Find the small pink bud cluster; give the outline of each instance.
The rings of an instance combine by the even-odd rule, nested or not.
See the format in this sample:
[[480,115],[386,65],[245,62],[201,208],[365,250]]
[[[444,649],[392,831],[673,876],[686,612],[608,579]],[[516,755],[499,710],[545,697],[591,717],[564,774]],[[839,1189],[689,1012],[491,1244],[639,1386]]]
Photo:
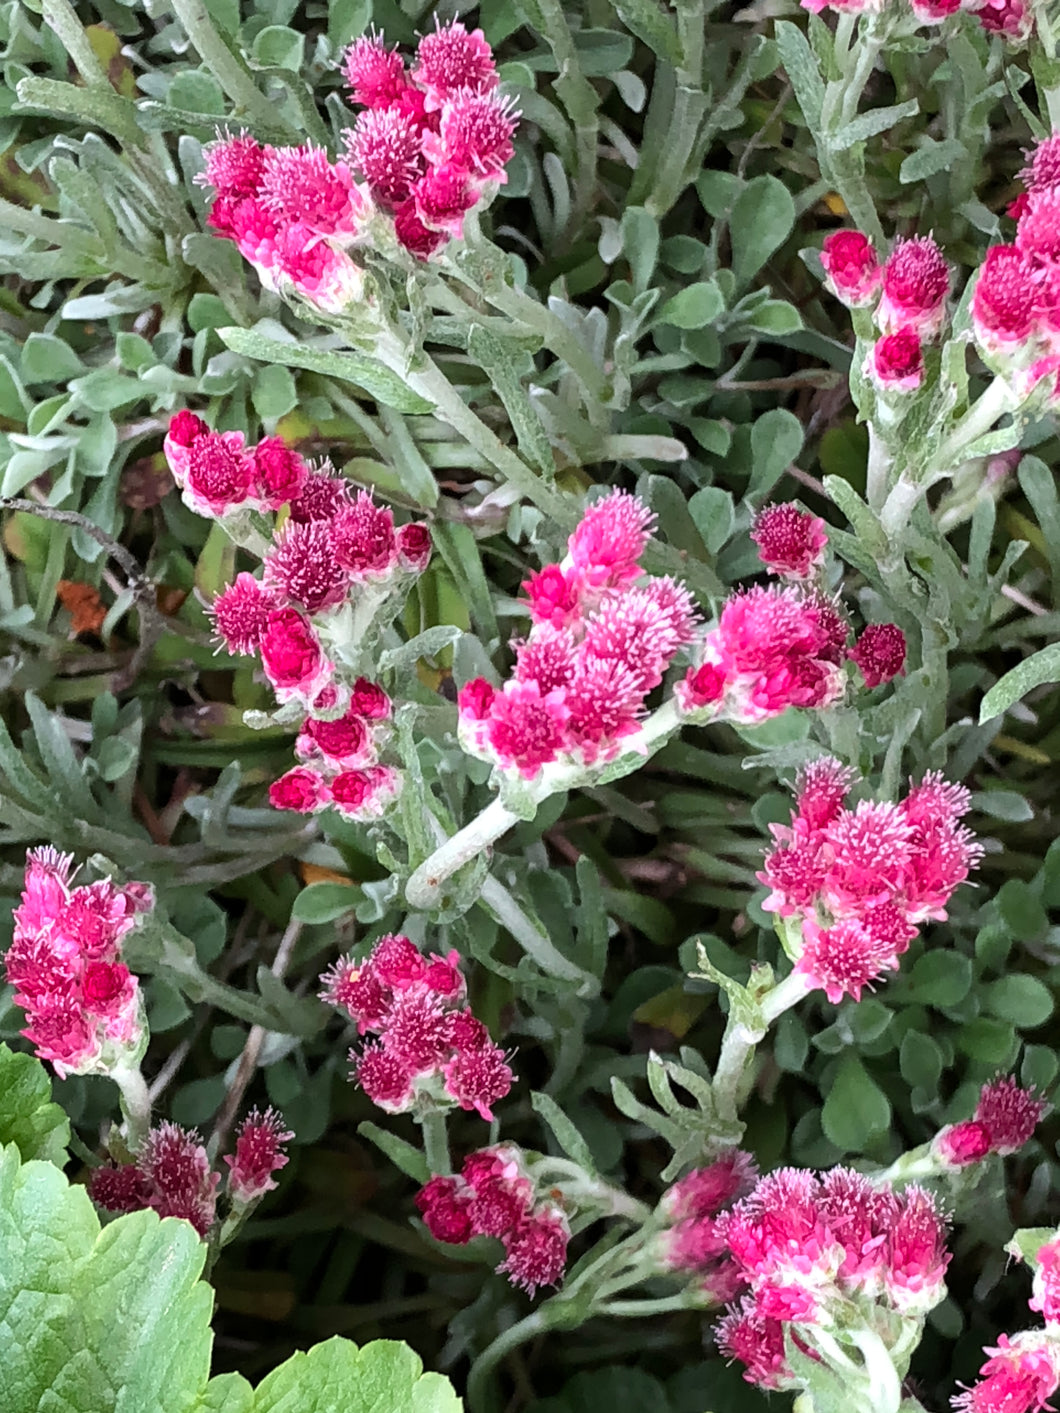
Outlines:
[[450,1244],[462,1245],[478,1235],[498,1239],[504,1244],[506,1257],[496,1270],[508,1276],[511,1283],[533,1295],[538,1288],[557,1284],[564,1270],[571,1231],[564,1212],[551,1195],[540,1200],[519,1149],[512,1145],[500,1145],[472,1153],[465,1161],[459,1177],[435,1176],[417,1193],[416,1204],[432,1237]]
[[1000,1336],[996,1347],[983,1350],[987,1357],[976,1384],[953,1398],[952,1405],[960,1413],[1038,1413],[1047,1408],[1047,1401],[1060,1387],[1060,1232],[1043,1243],[1030,1259],[1034,1267],[1033,1288],[1029,1308],[1043,1315],[1044,1328],[1026,1330],[1012,1337]]
[[703,1293],[718,1303],[727,1303],[741,1293],[745,1285],[742,1274],[729,1254],[721,1223],[725,1212],[736,1200],[749,1194],[757,1177],[757,1169],[753,1159],[741,1150],[732,1149],[709,1166],[694,1170],[667,1190],[660,1203],[661,1210],[673,1224],[660,1236],[661,1260],[669,1270],[690,1273]]
[[119,887],[109,879],[71,888],[71,857],[46,846],[28,852],[21,904],[14,912],[14,937],[5,958],[6,979],[15,988],[14,1001],[27,1012],[28,1025],[22,1034],[32,1043],[39,1058],[49,1061],[61,1078],[71,1074],[105,1074],[122,1065],[136,1062],[145,1036],[142,1000],[138,980],[121,961],[121,942],[154,903],[150,885],[135,883]]
[[636,738],[648,694],[658,686],[678,651],[692,641],[695,613],[689,593],[671,578],[645,578],[640,563],[654,516],[637,498],[617,490],[590,506],[568,542],[567,557],[531,575],[523,586],[528,595],[532,628],[527,640],[516,644],[516,664],[511,677],[499,691],[482,677],[469,682],[459,693],[459,735],[465,751],[530,780],[546,765],[562,761],[588,766],[609,761]]
[[[200,1236],[206,1241],[216,1218],[220,1174],[213,1171],[199,1133],[166,1121],[149,1130],[133,1163],[95,1168],[89,1179],[89,1192],[95,1204],[110,1212],[121,1213],[152,1208],[162,1217],[182,1218],[190,1222]],[[227,1193],[235,1207],[247,1207],[277,1185],[272,1176],[289,1161],[280,1146],[293,1137],[272,1108],[262,1113],[255,1109],[247,1116],[237,1133],[235,1154],[225,1157],[229,1168]]]
[[1010,1075],[998,1078],[983,1086],[973,1119],[947,1126],[933,1139],[932,1150],[947,1168],[957,1169],[979,1162],[991,1153],[1005,1156],[1017,1152],[1032,1136],[1048,1105],[1032,1091],[1022,1089]]
[[327,719],[310,716],[302,724],[294,750],[301,763],[271,784],[268,797],[275,808],[312,814],[331,806],[346,818],[364,822],[381,816],[400,791],[400,774],[393,768],[379,763],[379,754],[389,732],[391,700],[379,685],[360,677],[349,689],[347,706],[340,717]]
[[1023,175],[1027,189],[1009,211],[1018,219],[1014,243],[990,246],[978,272],[972,303],[972,323],[976,341],[985,360],[998,372],[1013,377],[1018,390],[1026,396],[1042,379],[1049,379],[1050,398],[1057,398],[1057,375],[1060,370],[1060,134],[1053,134],[1033,151]]
[[358,1082],[372,1101],[390,1113],[455,1104],[465,1110],[474,1110],[490,1122],[493,1117],[491,1106],[508,1093],[514,1077],[502,1051],[493,1043],[485,1025],[474,1016],[466,1004],[466,986],[458,965],[459,954],[424,956],[407,936],[389,935],[381,938],[363,964],[344,957],[322,977],[321,999],[346,1011],[361,1033],[378,1037],[349,1054]]
[[426,526],[415,521],[396,528],[391,509],[376,505],[368,491],[356,492],[326,465],[314,470],[278,437],[270,437],[247,449],[241,433],[214,433],[194,414],[184,411],[173,417],[165,443],[166,457],[188,505],[199,514],[220,518],[234,513],[288,510],[286,520],[264,556],[262,577],[243,572],[209,606],[217,635],[232,654],[260,657],[263,671],[280,704],[295,703],[307,712],[295,750],[302,763],[273,784],[269,796],[275,807],[311,814],[332,806],[348,818],[364,822],[381,816],[400,792],[400,775],[380,760],[392,703],[380,687],[349,669],[350,654],[359,644],[347,642],[357,607],[377,610],[393,595],[404,592],[430,561],[432,539]]
[[923,344],[939,336],[944,322],[950,280],[948,266],[936,242],[927,235],[898,241],[887,260],[880,265],[871,241],[859,232],[846,230],[832,233],[825,239],[821,257],[831,291],[849,307],[875,307],[874,318],[881,335],[871,350],[864,371],[880,390],[891,393],[909,393],[919,389],[924,377]]
[[717,1219],[717,1230],[748,1293],[719,1323],[716,1333],[721,1350],[745,1364],[745,1380],[766,1389],[802,1388],[788,1364],[784,1336],[787,1327],[796,1346],[809,1357],[828,1360],[828,1345],[817,1346],[813,1331],[830,1326],[839,1315],[846,1321],[852,1304],[859,1309],[858,1319],[896,1344],[908,1339],[907,1323],[918,1324],[945,1295],[944,1276],[950,1258],[945,1248],[945,1225],[930,1194],[913,1184],[897,1194],[887,1182],[876,1185],[853,1169],[837,1168],[822,1174],[786,1167],[763,1177],[749,1195]]
[[345,52],[344,71],[353,101],[364,108],[353,127],[344,133],[350,166],[362,176],[374,205],[391,215],[398,241],[418,258],[427,258],[454,238],[461,238],[466,214],[493,194],[506,180],[505,167],[514,155],[512,140],[519,116],[512,101],[500,95],[492,51],[480,28],[470,32],[456,19],[422,36],[410,70],[397,50],[388,50],[379,35],[361,36]]
[[796,808],[789,826],[770,825],[776,847],[767,855],[758,878],[772,890],[762,907],[801,924],[802,950],[794,968],[809,989],[820,988],[834,1004],[847,994],[859,1000],[862,991],[885,971],[896,969],[922,921],[946,918],[945,903],[981,857],[982,848],[959,821],[969,808],[969,792],[932,771],[897,804],[864,800],[851,809],[844,804],[854,776],[830,756],[813,762],[800,774],[796,787]]

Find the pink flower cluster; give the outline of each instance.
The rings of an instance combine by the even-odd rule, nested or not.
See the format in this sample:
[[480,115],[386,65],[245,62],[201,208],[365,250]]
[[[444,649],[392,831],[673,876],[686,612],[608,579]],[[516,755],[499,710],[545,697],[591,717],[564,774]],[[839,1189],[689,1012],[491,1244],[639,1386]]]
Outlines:
[[923,920],[946,918],[946,901],[979,860],[983,849],[959,821],[969,808],[969,792],[932,771],[897,804],[864,800],[852,808],[845,805],[854,775],[829,756],[808,765],[796,781],[796,808],[789,826],[771,825],[775,845],[757,878],[771,890],[762,907],[801,924],[802,949],[794,967],[809,989],[820,987],[834,1004],[847,994],[859,1000],[862,990],[887,970],[895,970]]
[[273,436],[248,449],[241,433],[213,433],[197,415],[183,410],[172,419],[165,443],[166,457],[190,509],[217,519],[239,512],[287,510],[286,520],[264,557],[262,577],[243,572],[216,597],[209,609],[219,638],[233,655],[260,655],[263,671],[280,704],[297,703],[308,713],[295,746],[301,764],[272,785],[269,798],[276,807],[310,814],[333,806],[348,818],[363,821],[379,818],[400,790],[400,774],[379,761],[392,707],[381,687],[349,671],[348,639],[354,606],[378,607],[392,594],[400,593],[430,563],[431,539],[425,524],[414,522],[396,528],[391,509],[376,505],[368,492],[356,492],[326,466],[312,470],[297,452]]
[[1051,397],[1057,397],[1060,368],[1060,134],[1054,134],[1035,148],[1022,175],[1027,189],[1009,209],[1018,222],[1014,242],[990,247],[978,272],[972,303],[972,327],[981,352],[995,370],[1012,376],[1019,391],[1025,395],[1042,379],[1049,377]]
[[515,153],[511,141],[519,118],[512,101],[500,95],[492,51],[480,28],[470,32],[457,20],[422,36],[411,68],[375,34],[359,38],[346,51],[344,69],[351,96],[363,109],[353,129],[344,133],[351,168],[360,173],[376,206],[392,215],[396,236],[404,247],[420,258],[427,258],[453,238],[461,238],[465,215],[506,181],[505,167]]
[[882,392],[905,393],[916,391],[924,380],[923,344],[938,337],[943,327],[950,281],[949,270],[938,244],[928,235],[898,241],[888,258],[881,266],[871,241],[858,231],[846,230],[831,233],[825,240],[820,257],[832,292],[850,308],[875,306],[874,318],[881,335],[866,361],[865,372]]
[[[1033,14],[1028,0],[910,0],[910,10],[920,25],[938,25],[960,11],[975,14],[985,32],[1001,35],[1013,43],[1025,42],[1033,28]],[[803,7],[815,13],[827,8],[846,13],[860,13],[881,10],[884,6],[882,0],[800,0]]]
[[[89,1192],[95,1204],[115,1214],[152,1208],[161,1216],[187,1219],[205,1241],[215,1220],[221,1174],[214,1172],[197,1130],[186,1130],[171,1122],[163,1122],[150,1130],[133,1163],[96,1168],[89,1178]],[[237,1134],[235,1153],[224,1158],[229,1167],[227,1191],[235,1208],[248,1206],[276,1186],[273,1175],[288,1163],[281,1145],[294,1137],[271,1108],[262,1113],[254,1109],[243,1122]]]
[[749,1195],[717,1219],[717,1232],[749,1293],[717,1324],[716,1337],[722,1351],[745,1364],[745,1380],[768,1390],[801,1388],[788,1364],[785,1346],[786,1327],[797,1347],[810,1357],[821,1357],[813,1342],[814,1327],[827,1327],[853,1303],[861,1305],[864,1322],[887,1338],[901,1340],[905,1321],[918,1321],[945,1296],[944,1277],[949,1258],[945,1248],[945,1225],[930,1194],[914,1184],[897,1193],[886,1182],[876,1185],[857,1171],[840,1167],[822,1174],[786,1167],[763,1177]]
[[1023,1331],[1012,1338],[1002,1334],[996,1347],[984,1350],[988,1357],[980,1370],[980,1380],[952,1399],[954,1409],[961,1413],[1039,1413],[1047,1407],[1047,1401],[1060,1387],[1060,1232],[1043,1242],[1031,1259],[1034,1266],[1033,1291],[1029,1303],[1030,1309],[1042,1314],[1045,1327]]
[[478,1236],[497,1238],[504,1244],[506,1257],[496,1270],[509,1276],[511,1283],[532,1295],[538,1288],[556,1284],[563,1273],[571,1231],[564,1212],[550,1196],[539,1200],[518,1148],[512,1145],[500,1145],[472,1153],[465,1161],[459,1176],[434,1176],[418,1193],[415,1201],[432,1236],[445,1243],[461,1245]]
[[692,641],[695,614],[690,594],[672,578],[646,578],[640,565],[654,516],[637,498],[617,490],[590,506],[569,540],[567,557],[533,574],[522,586],[528,595],[532,628],[526,640],[515,644],[516,665],[510,678],[499,691],[482,677],[469,682],[459,693],[459,736],[465,751],[530,780],[545,766],[560,761],[588,765],[607,762],[635,741],[648,694],[658,686],[678,651]]
[[492,1105],[508,1093],[514,1077],[502,1051],[493,1043],[485,1025],[474,1016],[466,1004],[466,986],[458,965],[459,953],[425,957],[408,937],[390,934],[380,939],[364,963],[343,957],[322,978],[321,999],[346,1011],[362,1034],[371,1033],[378,1037],[350,1054],[358,1082],[372,1101],[390,1113],[455,1104],[492,1121]]
[[480,29],[470,32],[457,20],[422,37],[410,71],[401,55],[373,34],[356,40],[345,53],[344,70],[352,99],[365,110],[345,133],[346,158],[335,162],[313,144],[287,147],[263,146],[247,134],[221,135],[206,147],[202,182],[216,193],[207,222],[215,234],[234,243],[268,289],[288,287],[324,311],[341,312],[361,296],[363,273],[349,252],[372,241],[380,212],[389,220],[398,243],[419,258],[426,258],[462,233],[465,216],[504,183],[518,117],[511,100],[500,96],[492,53]]
[[71,1074],[106,1073],[125,1063],[135,1063],[144,1037],[144,1016],[138,980],[121,961],[121,942],[153,904],[151,886],[135,882],[121,887],[109,879],[72,888],[72,857],[45,846],[28,852],[21,904],[14,911],[14,936],[5,958],[6,979],[15,988],[14,1001],[27,1012],[28,1025],[22,1034],[32,1043],[39,1058],[49,1061],[61,1078]]
[[976,1163],[992,1153],[1004,1156],[1015,1153],[1028,1142],[1048,1106],[1034,1092],[1022,1089],[1011,1076],[998,1078],[983,1086],[973,1118],[945,1127],[932,1142],[932,1150],[948,1168],[956,1169]]
[[723,1231],[724,1213],[736,1200],[750,1194],[758,1174],[754,1160],[740,1149],[731,1149],[710,1165],[692,1171],[666,1191],[660,1203],[661,1210],[673,1225],[663,1232],[660,1241],[662,1263],[670,1270],[690,1273],[703,1293],[718,1303],[726,1303],[737,1297],[745,1287],[744,1277],[729,1254]]

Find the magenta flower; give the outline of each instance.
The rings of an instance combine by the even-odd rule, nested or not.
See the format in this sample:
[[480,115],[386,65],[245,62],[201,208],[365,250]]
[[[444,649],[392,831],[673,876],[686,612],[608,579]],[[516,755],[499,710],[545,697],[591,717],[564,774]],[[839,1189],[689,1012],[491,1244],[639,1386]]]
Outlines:
[[867,688],[874,688],[891,680],[903,671],[906,655],[906,638],[896,624],[869,624],[863,631],[854,648],[849,651],[848,656],[859,668]]
[[983,1350],[989,1357],[980,1370],[980,1381],[952,1399],[952,1405],[960,1413],[1039,1413],[1047,1407],[1047,1401],[1060,1385],[1060,1352],[1053,1337],[1046,1330],[1030,1330],[1011,1338],[1001,1334],[996,1348]]
[[146,1209],[153,1209],[162,1217],[187,1219],[205,1241],[215,1219],[219,1175],[213,1172],[198,1132],[186,1130],[170,1122],[163,1122],[148,1132],[134,1164],[94,1170],[89,1182],[89,1193],[96,1203],[107,1210],[123,1212]]
[[421,37],[410,77],[425,92],[427,112],[437,109],[448,99],[460,92],[479,94],[492,92],[499,82],[491,48],[480,29],[468,32],[462,23],[454,21],[443,27],[436,19],[436,29]]
[[893,393],[913,393],[921,386],[924,376],[924,364],[920,334],[913,328],[907,326],[885,335],[878,340],[871,351],[866,366],[866,373],[881,391]]
[[235,1204],[244,1205],[255,1202],[276,1186],[274,1174],[286,1166],[288,1159],[281,1146],[295,1136],[286,1128],[280,1115],[271,1108],[261,1112],[255,1108],[244,1120],[237,1132],[234,1154],[226,1155],[224,1161],[229,1167],[228,1190]]
[[830,288],[837,298],[849,308],[869,306],[875,301],[882,283],[883,269],[878,260],[871,240],[859,232],[852,230],[840,230],[832,233],[825,238],[821,253],[821,260]]
[[638,498],[621,491],[615,491],[589,505],[568,542],[570,561],[581,585],[595,589],[620,589],[633,583],[643,574],[639,562],[645,550],[656,517]]
[[949,270],[938,244],[930,236],[919,236],[904,240],[899,240],[884,266],[882,296],[876,310],[876,321],[883,334],[893,334],[904,328],[910,329],[924,339],[932,338],[941,328],[949,286]]
[[823,564],[827,537],[823,520],[788,503],[767,506],[757,514],[751,532],[751,538],[758,545],[759,558],[768,571],[785,579],[804,580],[813,578]]

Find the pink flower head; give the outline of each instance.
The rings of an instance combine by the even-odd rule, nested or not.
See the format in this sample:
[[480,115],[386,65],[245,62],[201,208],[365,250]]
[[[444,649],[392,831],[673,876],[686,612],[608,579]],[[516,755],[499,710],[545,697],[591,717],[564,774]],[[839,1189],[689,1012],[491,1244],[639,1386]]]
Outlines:
[[1048,188],[1040,191],[1031,192],[1027,208],[1019,218],[1015,243],[1017,248],[1032,265],[1053,265],[1060,259],[1060,231],[1057,226],[1060,221],[1060,189]]
[[477,202],[479,194],[465,169],[453,163],[431,168],[417,180],[411,192],[417,216],[426,227],[456,239],[462,239],[464,216]]
[[199,184],[212,186],[219,197],[236,201],[257,195],[261,184],[265,161],[265,149],[247,133],[243,132],[236,136],[222,135],[204,146],[205,171],[197,180]]
[[258,580],[248,573],[243,572],[215,598],[208,610],[217,634],[231,653],[249,655],[257,651],[270,614],[278,605]]
[[262,202],[283,221],[301,223],[315,235],[349,240],[354,235],[363,209],[363,199],[355,187],[345,163],[332,164],[323,149],[308,145],[266,149],[260,196]]
[[436,30],[421,37],[411,77],[425,92],[427,111],[438,109],[459,91],[477,94],[489,93],[497,87],[498,78],[491,48],[480,29],[468,32],[460,21],[452,21],[443,28],[436,20]]
[[370,1030],[378,1030],[388,1011],[392,998],[391,988],[382,981],[371,964],[371,959],[359,966],[352,957],[345,957],[336,962],[320,979],[324,984],[319,996],[322,1001],[347,1011],[356,1024],[361,1035]]
[[187,410],[182,410],[174,415],[170,422],[164,444],[164,454],[174,477],[179,485],[183,485],[187,475],[190,448],[198,438],[209,433],[210,429],[204,421],[195,414]]
[[415,1093],[414,1076],[401,1058],[377,1043],[366,1046],[359,1057],[351,1051],[351,1059],[355,1061],[356,1078],[366,1095],[379,1107],[390,1113],[406,1112],[411,1106]]
[[196,437],[188,450],[186,476],[183,487],[183,500],[193,512],[208,518],[219,518],[246,505],[253,495],[253,462],[244,449],[244,439],[241,433],[217,433],[208,431]]
[[797,816],[813,831],[824,829],[838,817],[854,779],[854,773],[833,757],[825,756],[812,761],[801,769],[797,775],[795,791]]
[[752,1192],[717,1220],[732,1255],[754,1288],[767,1284],[786,1284],[795,1279],[811,1288],[822,1288],[834,1279],[844,1253],[824,1221],[819,1206],[819,1185],[815,1174],[806,1170],[782,1167],[759,1180]]
[[1012,355],[1029,342],[1033,336],[1038,287],[1037,275],[1029,260],[1014,246],[997,245],[989,248],[978,273],[972,304],[972,322],[976,340],[986,352],[995,356]]
[[723,697],[726,689],[726,677],[724,672],[716,663],[707,661],[697,668],[689,668],[685,677],[675,685],[675,696],[680,710],[687,714],[717,705]]
[[369,492],[359,491],[353,504],[341,510],[330,524],[334,556],[338,564],[350,574],[355,582],[379,580],[388,576],[394,568],[397,557],[397,546],[392,513],[388,508],[377,506]]
[[795,830],[774,824],[771,829],[779,846],[765,857],[763,871],[756,875],[758,880],[770,888],[770,894],[763,904],[764,910],[785,918],[812,906],[823,885],[830,860],[821,833]]
[[883,272],[871,240],[856,230],[840,230],[827,236],[822,247],[821,259],[831,290],[839,300],[849,307],[863,307],[874,303],[882,282]]
[[1012,44],[1022,44],[1028,39],[1033,29],[1033,13],[1025,0],[983,0],[976,7],[975,12],[983,29],[992,34],[999,34]]
[[334,607],[345,600],[349,584],[349,576],[337,559],[333,549],[331,529],[327,522],[318,520],[304,523],[287,523],[264,559],[264,583],[281,603],[298,605],[310,615]]
[[344,134],[351,165],[361,173],[375,198],[394,205],[408,197],[414,184],[424,171],[424,163],[419,132],[397,108],[368,108],[359,115],[355,128],[346,130]]
[[804,580],[814,577],[823,564],[827,537],[823,520],[789,503],[766,506],[757,514],[750,536],[757,545],[760,560],[770,572],[787,579]]
[[914,851],[914,830],[903,810],[890,802],[862,801],[852,810],[843,810],[823,833],[833,858],[821,890],[832,916],[841,916],[873,904],[890,901],[901,886]]
[[281,223],[276,213],[257,197],[247,198],[230,205],[220,198],[214,203],[208,223],[220,234],[232,239],[243,258],[253,265],[266,289],[276,290],[279,271],[278,243],[281,235]]
[[334,777],[329,785],[331,802],[343,817],[363,822],[380,818],[395,800],[401,790],[401,775],[391,767],[376,765],[363,769],[347,769]]
[[932,1142],[932,1152],[947,1168],[958,1169],[982,1161],[991,1151],[990,1134],[984,1124],[971,1120],[947,1126],[940,1131]]
[[633,670],[622,661],[598,659],[585,654],[579,662],[566,692],[566,703],[569,710],[567,729],[571,743],[585,764],[614,757],[621,741],[639,730],[638,718],[643,708],[644,693],[641,682]]
[[904,633],[896,624],[870,624],[864,629],[855,646],[848,653],[849,658],[856,664],[864,679],[867,688],[874,688],[889,681],[903,672],[906,655],[906,641]]
[[329,794],[326,782],[320,774],[314,770],[300,766],[290,770],[269,786],[269,800],[274,808],[302,813],[314,813],[326,808],[329,801]]
[[826,599],[804,593],[792,586],[756,587],[730,596],[722,610],[718,626],[707,640],[708,655],[716,659],[726,678],[729,707],[742,721],[761,721],[792,706],[825,706],[842,694],[841,675],[834,665],[837,654],[836,636],[845,634],[845,627]]
[[542,693],[536,683],[511,681],[492,700],[485,739],[500,768],[517,770],[525,779],[533,779],[543,766],[551,762],[569,746],[567,725],[570,715],[562,691]]
[[999,1077],[982,1087],[974,1119],[983,1125],[989,1136],[991,1151],[1006,1156],[1015,1153],[1030,1140],[1038,1123],[1048,1108],[1048,1104],[1032,1091],[1021,1088],[1012,1076]]
[[570,1227],[562,1211],[552,1203],[537,1207],[505,1241],[506,1258],[497,1269],[507,1274],[512,1284],[533,1295],[538,1288],[557,1284],[564,1270],[570,1236]]
[[459,1047],[451,1059],[446,1062],[442,1070],[445,1079],[444,1092],[463,1109],[476,1111],[486,1121],[493,1121],[492,1105],[507,1095],[513,1082],[513,1073],[500,1049],[487,1039],[485,1043]]
[[344,54],[343,71],[354,102],[369,108],[385,108],[398,101],[408,86],[403,57],[395,50],[387,49],[383,38],[375,33],[369,33],[353,41]]
[[374,746],[363,717],[352,711],[342,717],[331,720],[308,718],[304,723],[296,745],[296,753],[300,758],[309,759],[321,756],[331,764],[352,769],[370,763],[374,755]]
[[880,338],[873,347],[866,365],[866,373],[881,391],[895,393],[915,392],[923,382],[924,368],[921,338],[913,327],[904,327]]
[[326,241],[317,239],[308,226],[299,221],[280,230],[276,242],[276,277],[285,277],[297,294],[321,310],[333,313],[341,312],[359,297],[363,286],[362,271],[344,252],[336,249]]
[[419,575],[427,568],[431,558],[433,546],[431,533],[427,525],[417,522],[410,522],[398,528],[396,535],[397,554],[400,567],[407,573]]
[[425,224],[419,213],[415,197],[411,196],[398,205],[394,212],[394,229],[396,238],[407,251],[418,259],[425,260],[447,244],[448,237],[444,232],[436,230]]
[[1038,1413],[1047,1408],[1047,1401],[1060,1385],[1060,1353],[1050,1332],[1046,1330],[1031,1330],[1018,1335],[1013,1339],[1001,1334],[997,1347],[983,1350],[989,1357],[981,1368],[979,1382],[952,1399],[953,1408],[960,1413]]
[[112,1213],[124,1213],[147,1209],[149,1194],[141,1172],[134,1162],[118,1166],[105,1166],[91,1170],[88,1181],[89,1194],[95,1204]]
[[450,1051],[449,1030],[446,1011],[439,998],[425,988],[418,987],[400,991],[392,999],[381,1028],[384,1047],[388,1053],[396,1057],[411,1075],[419,1076],[437,1072],[445,1062]]
[[573,678],[578,659],[574,635],[570,630],[553,628],[546,624],[537,626],[529,639],[515,645],[516,655],[514,677],[521,682],[534,681],[544,693],[568,686]]
[[630,672],[639,690],[645,694],[659,684],[679,649],[691,642],[696,619],[691,594],[672,578],[651,579],[645,586],[608,593],[587,625],[583,649],[588,656],[621,664]]
[[1060,1237],[1054,1236],[1040,1247],[1035,1258],[1035,1271],[1033,1279],[1033,1291],[1029,1303],[1029,1308],[1042,1314],[1047,1326],[1060,1324]]
[[727,1252],[725,1238],[720,1234],[716,1223],[706,1216],[681,1220],[663,1234],[660,1245],[663,1264],[670,1270],[708,1273]]
[[884,1285],[889,1302],[899,1311],[906,1314],[922,1314],[933,1308],[945,1295],[944,1279],[950,1256],[945,1247],[946,1225],[931,1194],[916,1184],[910,1184],[898,1197],[900,1212],[888,1235],[887,1263],[884,1273]]
[[573,626],[581,620],[581,599],[582,585],[580,577],[574,570],[567,571],[557,564],[550,564],[532,574],[521,586],[528,595],[531,620],[535,623],[548,624],[557,629]]
[[1060,133],[1053,132],[1050,136],[1039,143],[1029,155],[1030,161],[1020,174],[1029,191],[1034,192],[1060,187]]
[[843,1248],[844,1256],[839,1268],[837,1279],[841,1291],[875,1297],[882,1291],[882,1279],[887,1260],[887,1236],[900,1214],[899,1202],[889,1184],[877,1186],[852,1169],[839,1167],[822,1174],[819,1208],[829,1230]]
[[730,1309],[715,1327],[715,1337],[721,1353],[730,1359],[739,1360],[744,1366],[743,1376],[746,1381],[766,1390],[779,1390],[796,1387],[785,1353],[784,1327],[780,1321],[762,1314],[754,1297],[746,1297],[740,1305]]
[[304,493],[309,469],[302,457],[279,437],[269,437],[261,440],[253,450],[255,493],[267,509],[275,510],[286,504],[297,500]]
[[671,1220],[684,1220],[715,1216],[725,1207],[751,1190],[757,1177],[756,1162],[747,1152],[733,1147],[709,1165],[692,1171],[670,1187],[664,1195],[660,1205]]
[[245,1118],[236,1135],[235,1153],[224,1156],[229,1168],[228,1189],[233,1201],[241,1205],[255,1202],[276,1186],[273,1175],[290,1161],[280,1146],[293,1138],[295,1134],[285,1128],[282,1117],[270,1107],[263,1113],[255,1108]]
[[519,115],[513,100],[493,92],[481,93],[457,91],[443,103],[438,133],[428,131],[423,134],[423,152],[435,166],[451,164],[469,172],[481,182],[494,181],[502,185],[506,179],[504,168],[514,155],[512,137],[518,124]]
[[484,678],[476,678],[461,687],[458,694],[458,738],[463,749],[470,754],[483,759],[491,759],[491,749],[489,744],[490,712],[498,690]]
[[941,329],[949,286],[949,271],[940,248],[930,236],[899,240],[886,263],[883,272],[883,294],[876,312],[876,321],[883,334],[892,334],[904,328],[910,328],[923,339],[931,338]]
[[332,676],[333,667],[324,656],[314,630],[306,617],[296,608],[287,607],[270,612],[260,645],[264,671],[280,702],[296,699],[306,702],[311,701]]
[[349,485],[343,478],[332,476],[322,469],[308,473],[298,495],[290,502],[289,519],[297,524],[318,520],[332,520],[349,502]]
[[877,938],[861,921],[851,918],[836,923],[828,928],[823,928],[810,917],[803,921],[803,950],[795,966],[795,971],[804,977],[809,987],[823,990],[830,1002],[837,1005],[846,994],[860,1001],[862,989],[869,986],[887,969],[896,970],[899,964],[893,946]]
[[181,1129],[178,1125],[165,1121],[149,1131],[139,1151],[136,1164],[148,1194],[147,1205],[164,1217],[178,1217],[189,1221],[204,1240],[213,1224],[216,1208],[216,1190],[220,1180],[219,1175],[212,1172],[208,1156],[197,1131]]
[[642,574],[639,561],[647,544],[655,519],[654,513],[637,498],[622,491],[615,491],[589,506],[568,542],[570,559],[581,585],[595,589],[620,589],[635,581]]
[[417,1194],[415,1201],[430,1234],[437,1240],[450,1244],[465,1245],[473,1235],[469,1210],[471,1195],[465,1182],[458,1177],[434,1176]]

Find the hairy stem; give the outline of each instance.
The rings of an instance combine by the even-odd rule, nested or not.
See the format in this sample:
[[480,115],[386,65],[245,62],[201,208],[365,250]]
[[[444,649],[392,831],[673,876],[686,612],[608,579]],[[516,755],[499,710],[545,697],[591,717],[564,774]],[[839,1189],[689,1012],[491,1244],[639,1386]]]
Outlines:
[[422,1137],[425,1155],[428,1167],[432,1175],[448,1175],[451,1171],[445,1112],[440,1109],[434,1109],[424,1113],[420,1119]]
[[121,1098],[121,1106],[125,1121],[122,1129],[129,1148],[133,1153],[138,1151],[149,1130],[151,1113],[151,1102],[147,1087],[139,1068],[120,1066],[110,1071],[110,1076],[119,1087]]
[[494,876],[488,874],[482,886],[480,902],[523,949],[546,973],[578,984],[578,994],[594,995],[600,990],[595,978],[565,958],[556,948],[547,935],[519,905],[508,889]]
[[511,1351],[543,1331],[547,1327],[541,1310],[537,1310],[522,1319],[497,1336],[481,1355],[474,1362],[469,1373],[467,1387],[467,1400],[470,1413],[488,1413],[494,1406],[489,1396],[492,1375],[500,1361]]

